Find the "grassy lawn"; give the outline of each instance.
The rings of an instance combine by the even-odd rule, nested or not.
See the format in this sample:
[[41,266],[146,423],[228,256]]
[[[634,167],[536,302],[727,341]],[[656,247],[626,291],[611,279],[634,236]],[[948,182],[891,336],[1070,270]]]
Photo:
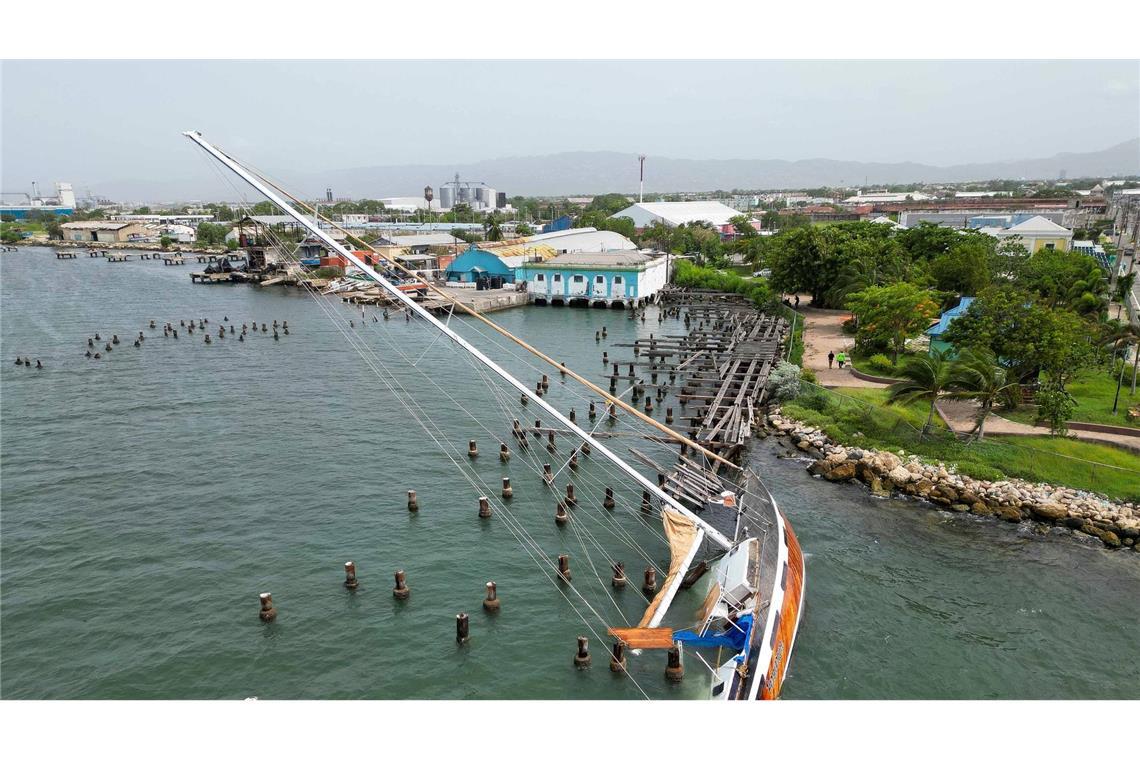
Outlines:
[[[1072,420],[1133,427],[1140,427],[1140,422],[1126,420],[1125,413],[1127,409],[1140,403],[1140,389],[1136,396],[1130,396],[1130,368],[1125,371],[1125,381],[1122,387],[1117,415],[1112,414],[1113,399],[1116,391],[1116,378],[1109,376],[1106,370],[1097,370],[1069,383],[1068,389],[1078,401]],[[1013,411],[1000,411],[1001,415],[1009,419],[1027,424],[1034,424],[1036,416],[1036,406],[1024,405]]]
[[825,393],[809,393],[781,407],[790,416],[822,429],[834,439],[846,445],[897,451],[901,449],[928,459],[955,465],[959,472],[979,479],[994,480],[1013,477],[1095,491],[1112,497],[1133,500],[1140,499],[1140,456],[1108,445],[1070,439],[1054,439],[1047,436],[992,438],[968,444],[957,439],[939,424],[926,439],[918,435],[928,407],[921,403],[900,407],[882,406],[887,391],[878,389],[843,389],[841,396],[868,402],[859,403]]

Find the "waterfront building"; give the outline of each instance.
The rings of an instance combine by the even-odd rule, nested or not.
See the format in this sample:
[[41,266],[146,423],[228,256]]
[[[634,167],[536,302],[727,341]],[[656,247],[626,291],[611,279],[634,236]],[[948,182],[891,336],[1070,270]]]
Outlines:
[[684,201],[680,202],[652,202],[636,203],[625,209],[612,215],[611,219],[624,217],[632,220],[636,229],[641,230],[657,222],[673,227],[692,222],[707,222],[723,235],[733,235],[734,231],[729,220],[733,217],[739,215],[739,211],[717,201]]
[[482,279],[488,283],[513,284],[516,280],[516,269],[525,263],[540,263],[554,257],[557,253],[551,246],[542,243],[527,245],[514,242],[500,243],[472,244],[446,265],[445,276],[449,283],[477,283]]
[[668,259],[640,251],[610,251],[565,253],[543,261],[529,261],[518,268],[517,279],[525,281],[530,302],[540,305],[585,305],[621,308],[639,306],[654,298],[668,281]]
[[66,182],[56,182],[56,196],[40,196],[33,182],[33,194],[24,193],[27,202],[20,204],[0,204],[0,216],[16,219],[22,219],[34,212],[53,214],[57,216],[69,216],[73,214],[76,208],[76,198],[71,184]]
[[64,239],[72,241],[107,243],[124,243],[149,237],[147,231],[141,223],[134,221],[112,221],[100,220],[92,221],[69,222],[61,224]]

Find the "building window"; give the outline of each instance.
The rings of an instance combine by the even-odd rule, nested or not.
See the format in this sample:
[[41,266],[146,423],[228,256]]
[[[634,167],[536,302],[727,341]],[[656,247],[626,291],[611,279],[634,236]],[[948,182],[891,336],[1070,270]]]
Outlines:
[[544,282],[545,278],[544,274],[541,273],[537,274],[536,279],[539,282]]
[[1055,243],[1051,242],[1044,244],[1045,249],[1053,250],[1055,247]]
[[623,284],[623,280],[621,276],[614,276],[613,281],[613,283],[615,286]]
[[553,281],[557,283],[557,282],[561,282],[562,278],[561,274],[554,274],[553,277]]
[[598,285],[602,285],[605,281],[604,276],[599,275],[597,276],[596,277],[596,282]]
[[577,283],[581,283],[584,282],[584,276],[579,275],[575,275],[574,277],[573,275],[573,282]]

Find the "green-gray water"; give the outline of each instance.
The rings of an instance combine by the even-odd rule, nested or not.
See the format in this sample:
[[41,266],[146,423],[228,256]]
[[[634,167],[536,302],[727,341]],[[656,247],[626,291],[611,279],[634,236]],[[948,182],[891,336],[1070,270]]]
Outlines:
[[[374,322],[336,300],[326,300],[338,324],[302,291],[189,283],[188,268],[151,262],[57,261],[48,249],[26,249],[0,257],[2,316],[0,458],[2,581],[0,688],[6,698],[640,698],[701,698],[706,682],[700,662],[686,654],[687,680],[678,688],[665,684],[660,652],[630,659],[631,680],[609,673],[601,624],[577,596],[546,576],[510,529],[522,532],[547,573],[558,553],[571,554],[575,587],[609,625],[636,619],[645,604],[637,589],[646,554],[661,568],[668,556],[657,525],[638,514],[636,489],[619,490],[624,506],[609,514],[597,506],[613,472],[591,456],[576,475],[578,528],[559,529],[553,522],[554,501],[517,448],[509,466],[498,463],[497,440],[509,440],[509,413],[532,426],[536,410],[517,407],[517,392],[495,397],[462,357],[420,323]],[[1083,698],[1140,696],[1140,563],[1135,558],[908,503],[873,499],[863,489],[811,479],[800,462],[775,458],[775,446],[760,442],[752,458],[795,527],[808,558],[807,608],[784,693],[786,698]],[[601,351],[628,358],[611,344],[673,327],[630,322],[622,312],[529,308],[495,314],[495,319],[568,363],[601,377]],[[452,454],[466,468],[466,441],[480,441],[474,474],[494,496],[502,476],[510,475],[516,497],[486,522],[477,518],[476,492],[414,420],[420,409],[438,425]],[[338,325],[361,336],[404,389],[398,398],[338,332]],[[219,325],[288,320],[290,336],[216,337]],[[206,317],[215,343],[205,346],[202,331],[163,339],[161,324]],[[595,665],[579,673],[571,664],[576,634],[590,634]],[[632,583],[617,595],[609,589],[607,556],[625,561]],[[585,406],[550,372],[552,401],[585,417]],[[271,626],[257,620],[257,593],[271,590],[280,616]],[[492,618],[479,608],[486,580],[497,581],[503,608]],[[122,339],[108,357],[85,359],[86,338]],[[391,596],[391,574],[405,568],[413,597],[403,605]],[[454,614],[470,612],[472,640],[462,649],[454,642]],[[341,588],[343,561],[356,561],[362,586],[353,594]],[[422,509],[413,517],[404,507],[406,489],[417,489]],[[504,362],[532,384],[538,372],[507,356]],[[681,617],[699,602],[696,589],[674,605]],[[14,365],[17,355],[43,360],[43,371]],[[558,460],[532,442],[535,461]],[[614,448],[654,446],[616,437]],[[593,333],[605,324],[609,341],[596,345]],[[141,349],[130,344],[141,329],[147,337]]]

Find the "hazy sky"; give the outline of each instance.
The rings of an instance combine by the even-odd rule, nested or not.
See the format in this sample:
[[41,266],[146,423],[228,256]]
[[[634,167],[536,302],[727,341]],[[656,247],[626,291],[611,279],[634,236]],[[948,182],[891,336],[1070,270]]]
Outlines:
[[683,158],[827,158],[885,162],[912,161],[939,165],[1049,156],[1059,152],[1098,150],[1140,135],[1140,64],[1134,62],[278,62],[175,61],[29,62],[2,63],[2,177],[5,192],[26,190],[31,181],[71,180],[78,190],[126,180],[191,179],[209,197],[218,182],[180,131],[193,128],[263,170],[315,171],[319,169],[413,163],[443,164],[575,150],[611,150]]

